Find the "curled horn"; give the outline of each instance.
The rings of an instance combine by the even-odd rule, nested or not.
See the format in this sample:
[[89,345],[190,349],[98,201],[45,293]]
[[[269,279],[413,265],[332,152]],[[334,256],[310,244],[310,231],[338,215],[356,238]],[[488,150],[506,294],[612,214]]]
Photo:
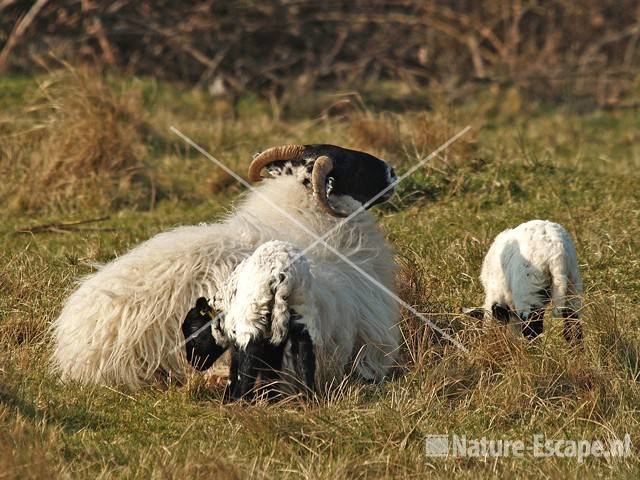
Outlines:
[[337,217],[346,217],[346,214],[335,209],[331,206],[327,197],[326,186],[326,178],[333,168],[333,162],[328,156],[319,156],[314,164],[312,174],[312,184],[313,190],[321,206],[331,215]]
[[248,173],[249,181],[254,182],[261,181],[263,177],[260,174],[263,168],[274,161],[280,161],[295,160],[300,158],[304,152],[305,147],[301,145],[283,145],[270,148],[262,152],[255,157],[249,167]]

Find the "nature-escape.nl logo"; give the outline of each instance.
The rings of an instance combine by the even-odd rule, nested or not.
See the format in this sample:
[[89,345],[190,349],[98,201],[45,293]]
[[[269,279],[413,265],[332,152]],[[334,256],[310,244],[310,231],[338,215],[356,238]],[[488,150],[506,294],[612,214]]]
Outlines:
[[529,455],[535,458],[555,457],[564,458],[576,458],[579,464],[589,457],[604,458],[626,458],[632,454],[632,447],[630,435],[626,434],[622,439],[616,438],[605,441],[600,440],[570,439],[548,439],[542,434],[534,434],[528,442],[510,439],[469,438],[465,435],[449,434],[428,435],[425,439],[425,454],[429,457],[523,457]]

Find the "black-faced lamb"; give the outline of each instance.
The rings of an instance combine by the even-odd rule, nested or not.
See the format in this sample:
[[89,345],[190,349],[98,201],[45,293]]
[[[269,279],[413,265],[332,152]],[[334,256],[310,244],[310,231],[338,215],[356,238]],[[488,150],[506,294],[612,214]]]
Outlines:
[[[366,331],[368,327],[357,323],[345,324],[336,319],[319,319],[317,304],[325,294],[328,277],[317,271],[317,265],[310,265],[302,251],[291,243],[272,240],[262,245],[248,258],[241,262],[217,293],[208,317],[213,318],[213,311],[220,312],[215,316],[214,328],[201,330],[193,339],[186,334],[198,330],[205,316],[198,316],[205,299],[198,299],[196,306],[187,316],[183,325],[183,331],[187,340],[186,350],[191,364],[200,369],[201,359],[217,359],[230,344],[231,348],[231,362],[226,399],[235,400],[253,393],[253,388],[259,374],[262,382],[274,392],[284,388],[301,386],[304,393],[311,393],[315,390],[316,350],[320,359],[337,358],[345,365],[354,354],[353,345],[348,339],[359,331]],[[324,378],[324,370],[335,366],[321,361],[319,378]],[[338,297],[332,300],[340,304],[347,299]]]

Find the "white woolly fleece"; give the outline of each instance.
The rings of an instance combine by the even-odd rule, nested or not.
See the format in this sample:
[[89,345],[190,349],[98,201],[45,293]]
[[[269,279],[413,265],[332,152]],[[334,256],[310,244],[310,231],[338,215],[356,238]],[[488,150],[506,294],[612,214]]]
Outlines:
[[[253,253],[259,245],[272,240],[284,240],[304,250],[314,239],[280,213],[274,210],[256,192],[250,192],[237,210],[221,223],[182,227],[157,235],[81,280],[78,288],[70,296],[52,327],[55,343],[52,361],[54,368],[63,378],[85,382],[136,387],[148,381],[157,374],[169,375],[181,382],[190,368],[183,352],[181,323],[199,296],[212,298],[238,264]],[[368,379],[381,380],[393,364],[400,339],[398,326],[399,311],[397,303],[319,243],[306,254],[314,284],[312,290],[317,308],[318,322],[330,322],[349,327],[327,339],[321,334],[325,352],[337,363],[318,362],[326,366],[319,374],[329,379],[341,375],[356,353],[360,355],[355,372]],[[363,212],[331,234],[325,241],[393,292],[395,264],[390,250],[370,213]],[[262,181],[257,189],[319,236],[333,227],[341,220],[324,213],[310,193],[294,176],[286,175]],[[349,196],[335,198],[335,205],[344,211],[352,211],[361,205]]]
[[[281,241],[270,241],[259,246],[251,256],[240,263],[225,283],[218,289],[214,309],[223,312],[222,328],[238,347],[244,348],[251,340],[259,337],[266,338],[275,345],[280,345],[287,336],[291,309],[303,316],[306,324],[316,324],[316,311],[314,294],[317,287],[312,279],[308,262],[301,250],[290,243]],[[323,322],[324,328],[333,322]],[[324,333],[331,334],[331,330]]]
[[581,303],[582,285],[575,246],[569,234],[561,225],[549,221],[533,220],[502,232],[495,238],[483,262],[480,278],[485,292],[484,310],[489,313],[494,304],[505,305],[516,311],[523,319],[527,319],[530,313],[541,305],[541,297],[550,292],[554,308],[554,315],[559,316],[561,309],[568,307],[579,313]]

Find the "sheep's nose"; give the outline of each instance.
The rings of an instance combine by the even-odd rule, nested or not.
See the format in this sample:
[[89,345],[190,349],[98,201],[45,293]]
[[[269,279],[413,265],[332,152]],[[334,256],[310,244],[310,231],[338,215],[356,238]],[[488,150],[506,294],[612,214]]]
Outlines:
[[383,201],[386,200],[392,196],[395,190],[395,185],[397,178],[395,171],[391,165],[387,165],[387,187],[393,185],[393,187],[388,189],[382,198]]
[[397,178],[395,171],[391,165],[387,164],[386,167],[387,184],[390,185],[396,182]]

